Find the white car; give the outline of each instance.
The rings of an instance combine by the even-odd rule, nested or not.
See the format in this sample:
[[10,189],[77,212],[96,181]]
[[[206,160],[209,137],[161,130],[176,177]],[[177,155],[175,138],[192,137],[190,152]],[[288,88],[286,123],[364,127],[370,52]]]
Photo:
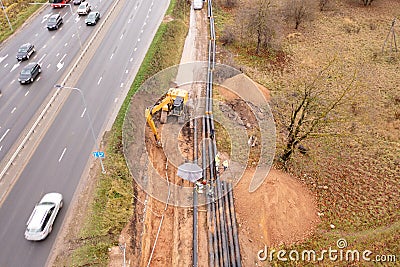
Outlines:
[[40,201],[35,207],[27,223],[27,227],[25,233],[25,238],[28,240],[37,241],[45,239],[52,230],[52,226],[59,211],[63,205],[63,196],[59,193],[48,193],[44,195]]
[[77,10],[78,15],[86,15],[91,11],[91,7],[88,2],[84,2],[80,4]]

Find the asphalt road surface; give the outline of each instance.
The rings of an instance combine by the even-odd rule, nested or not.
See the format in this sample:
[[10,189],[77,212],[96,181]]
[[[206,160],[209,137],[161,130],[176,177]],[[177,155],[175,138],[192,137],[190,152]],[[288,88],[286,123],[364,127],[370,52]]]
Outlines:
[[[124,7],[116,18],[107,22],[112,24],[74,87],[81,89],[87,102],[86,108],[78,91],[73,90],[32,156],[0,208],[0,267],[18,266],[45,266],[47,260],[76,188],[95,147],[87,114],[91,117],[96,138],[103,134],[104,128],[124,89],[137,71],[159,24],[168,6],[169,1],[137,0],[122,0]],[[70,13],[69,8],[55,9],[47,7],[36,16],[12,38],[4,44],[0,51],[0,87],[3,93],[0,99],[0,157],[2,158],[18,138],[21,132],[46,97],[54,91],[54,86],[68,71],[67,67],[80,50],[78,34],[83,44],[97,28],[84,25],[84,18]],[[64,206],[56,220],[52,232],[43,242],[31,242],[24,239],[26,223],[35,204],[46,192],[61,192],[64,197]],[[15,56],[18,46],[27,41],[32,42],[36,47],[35,57],[28,61],[40,61],[43,70],[40,78],[30,85],[24,86],[18,84],[18,73],[27,62],[17,63]],[[53,12],[60,12],[64,18],[64,24],[59,30],[49,32],[45,27],[46,18]],[[114,1],[90,1],[95,10],[100,10],[103,18]]]

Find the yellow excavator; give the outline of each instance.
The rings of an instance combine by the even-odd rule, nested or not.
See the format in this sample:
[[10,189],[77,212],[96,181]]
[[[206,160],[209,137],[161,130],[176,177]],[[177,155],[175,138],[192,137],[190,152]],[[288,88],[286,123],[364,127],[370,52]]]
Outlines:
[[158,132],[153,119],[153,115],[161,109],[161,113],[160,122],[164,125],[167,121],[167,117],[171,115],[178,116],[178,122],[183,123],[185,119],[184,115],[186,111],[186,103],[189,97],[187,91],[183,89],[174,88],[170,88],[166,94],[154,105],[146,109],[145,114],[145,118],[151,129],[155,137],[157,146],[160,147],[162,146],[161,142],[161,138]]

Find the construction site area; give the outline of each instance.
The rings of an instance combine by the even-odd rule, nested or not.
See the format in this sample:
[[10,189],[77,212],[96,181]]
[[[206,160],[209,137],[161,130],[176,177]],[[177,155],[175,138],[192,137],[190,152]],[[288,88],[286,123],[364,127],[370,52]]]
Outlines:
[[123,135],[124,151],[128,166],[136,183],[135,214],[129,226],[122,233],[120,241],[131,244],[126,251],[129,266],[253,266],[259,262],[258,251],[266,245],[279,245],[298,241],[309,235],[318,220],[313,196],[297,181],[289,175],[271,168],[275,151],[275,131],[274,120],[268,104],[269,96],[268,90],[252,81],[240,71],[218,63],[212,12],[212,6],[208,5],[199,11],[191,10],[190,26],[180,65],[169,68],[147,80],[133,98],[125,118]]

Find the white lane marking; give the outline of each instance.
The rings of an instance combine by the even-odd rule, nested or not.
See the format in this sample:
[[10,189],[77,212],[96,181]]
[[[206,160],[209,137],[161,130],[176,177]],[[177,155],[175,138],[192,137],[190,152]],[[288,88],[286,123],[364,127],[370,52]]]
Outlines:
[[42,47],[43,49],[47,47],[47,44],[46,44]]
[[110,60],[113,58],[114,53],[112,55],[111,53]]
[[85,107],[81,115],[81,118],[83,118],[86,111],[86,109]]
[[5,69],[8,65],[8,64],[7,62],[4,66]]
[[61,155],[60,156],[58,161],[60,162],[62,159],[65,153],[67,148],[65,147]]
[[66,21],[67,25],[70,21],[70,19],[69,19]]
[[64,18],[68,13],[68,12],[61,17]]
[[28,90],[25,94],[24,96],[27,96],[28,95],[30,91]]
[[32,58],[35,59],[37,58],[37,54],[34,54],[36,55]]
[[57,65],[57,72],[61,69],[63,68],[64,64],[65,63],[58,62]]
[[62,62],[67,55],[68,54],[64,54],[64,55],[57,64],[56,67],[57,65],[57,73],[62,67],[63,69],[64,63],[65,62]]
[[126,70],[125,72],[127,75],[128,71],[128,70]]
[[115,104],[118,100],[118,98],[115,98],[114,102]]
[[142,29],[141,32],[142,33],[145,31]]
[[44,58],[47,54],[45,54],[37,61],[40,63],[41,63]]
[[0,146],[0,151],[1,151],[3,146]]
[[13,79],[10,84],[12,84],[17,80]]
[[120,41],[122,39],[124,35],[122,34],[120,37]]
[[133,60],[133,56],[131,59],[130,57],[130,62],[134,61]]
[[47,68],[50,68],[51,64],[48,64]]
[[79,20],[80,22],[80,16],[78,16],[74,19],[75,21],[76,24]]
[[35,36],[36,37],[40,34],[36,33]]
[[10,71],[11,72],[17,68],[20,64],[20,62],[19,62],[15,64]]
[[60,53],[58,53],[57,52],[56,57],[58,57]]
[[140,42],[140,40],[142,39],[138,38],[138,42]]
[[55,38],[55,35],[54,35],[50,38],[53,39]]
[[128,22],[129,25],[131,23],[131,19],[129,19]]
[[136,48],[135,46],[134,51],[137,51],[137,47]]
[[7,55],[9,54],[4,55],[6,56],[0,57],[0,63],[9,56]]
[[76,33],[72,34],[71,38],[74,38],[75,34]]
[[7,129],[6,131],[0,139],[0,142],[3,140],[10,130],[11,129]]
[[102,77],[100,77],[97,83],[99,85],[102,79]]
[[143,26],[148,25],[146,24],[148,23],[144,22]]
[[12,115],[15,111],[17,109],[15,108],[17,107],[14,107],[11,112]]
[[120,87],[123,87],[124,83],[122,83],[121,82]]
[[82,26],[79,26],[78,29],[81,29]]
[[41,77],[39,77],[35,80],[38,81],[39,81]]
[[67,43],[65,43],[64,46],[65,47],[69,44]]
[[41,23],[42,24],[47,21],[48,17],[53,14],[51,13],[49,14],[44,15],[42,20]]

